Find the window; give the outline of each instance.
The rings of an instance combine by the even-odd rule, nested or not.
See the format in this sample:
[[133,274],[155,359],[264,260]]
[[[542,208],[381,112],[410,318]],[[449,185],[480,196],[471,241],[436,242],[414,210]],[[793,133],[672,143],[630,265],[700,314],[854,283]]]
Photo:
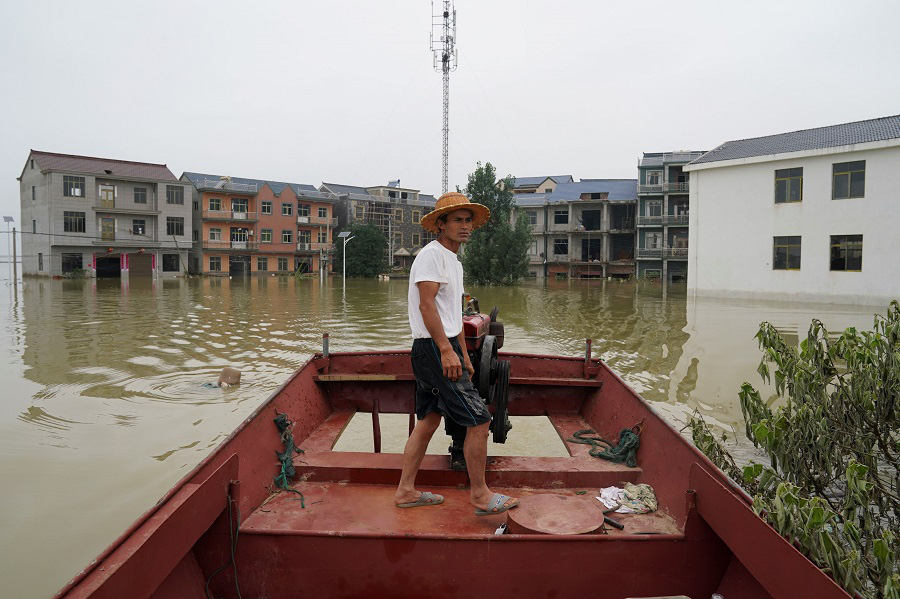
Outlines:
[[197,230],[193,230],[192,233],[192,241],[197,242],[199,239],[199,231]]
[[555,238],[554,241],[554,247],[553,251],[555,255],[567,255],[569,252],[569,246],[568,239],[564,238]]
[[528,254],[535,256],[538,254],[538,244],[536,240],[532,240],[529,247]]
[[43,271],[43,253],[38,253],[38,269],[39,271]]
[[184,188],[180,186],[170,185],[166,185],[166,203],[171,204],[184,205]]
[[36,228],[36,221],[34,218],[32,221],[32,234],[36,234],[37,233]]
[[358,220],[364,220],[365,216],[365,206],[362,204],[358,204],[355,209],[355,218]]
[[288,257],[278,257],[277,262],[277,271],[284,272],[288,270]]
[[222,228],[209,228],[209,240],[214,241],[221,241],[222,237]]
[[397,223],[403,223],[403,209],[399,207],[394,209],[394,216]]
[[65,197],[85,197],[85,178],[76,176],[64,175],[63,180],[64,186],[63,193]]
[[263,200],[261,203],[261,207],[260,210],[261,214],[266,214],[271,215],[273,208],[273,201],[267,201]]
[[282,243],[292,243],[293,237],[293,232],[290,230],[283,230],[282,233]]
[[309,217],[310,213],[310,205],[306,204],[298,204],[298,216]]
[[327,231],[323,230],[319,230],[318,233],[317,239],[318,243],[323,244],[327,244],[328,240],[328,235]]
[[419,247],[421,244],[421,235],[417,233],[413,233],[412,236],[412,246],[415,247]]
[[30,167],[33,171],[34,167],[34,161],[32,158],[30,161]]
[[134,219],[132,222],[132,233],[135,235],[146,235],[146,221],[143,219]]
[[178,272],[180,268],[179,267],[179,254],[163,254],[162,259],[162,268],[163,272]]
[[31,191],[32,201],[35,201],[36,199],[36,187],[34,186],[32,186]]
[[261,229],[260,236],[260,241],[264,243],[272,243],[273,229]]
[[195,201],[192,202],[192,210],[194,211],[198,211],[199,209],[199,202],[195,200]]
[[167,235],[172,236],[184,236],[184,217],[167,217],[166,227]]
[[234,242],[245,243],[249,240],[249,229],[241,227],[231,227],[230,230],[230,241]]
[[249,200],[245,198],[235,198],[231,200],[232,211],[236,213],[248,213]]
[[85,233],[85,212],[64,211],[64,217],[63,221],[64,227],[64,232]]
[[83,269],[83,255],[80,253],[61,253],[62,263],[62,273],[68,273]]
[[216,256],[212,257],[209,257],[209,271],[214,272],[220,272],[222,268],[221,267],[221,257]]
[[421,210],[413,210],[411,219],[412,218],[411,222],[415,223],[419,223],[421,221],[422,215]]
[[775,236],[773,243],[773,270],[800,270],[801,266],[801,236]]
[[662,233],[658,232],[653,232],[651,233],[646,233],[645,238],[645,249],[662,249]]
[[307,230],[300,230],[298,233],[298,243],[307,244],[311,244],[311,231]]
[[222,202],[221,198],[209,198],[208,202],[210,211],[222,211]]
[[568,210],[554,210],[554,224],[568,224],[569,218]]
[[647,185],[660,185],[662,181],[662,171],[649,171],[647,174]]
[[401,199],[408,199],[408,193],[406,192],[401,192]]
[[319,207],[318,210],[318,217],[320,218],[327,219],[328,217],[328,209],[325,207]]
[[527,217],[527,221],[529,225],[533,226],[537,225],[538,219],[538,214],[536,210],[527,210],[526,213]]
[[647,215],[651,217],[662,217],[662,202],[657,200],[647,202]]
[[830,271],[862,271],[863,235],[832,235],[831,240],[830,265]]
[[389,191],[388,194],[390,198],[397,198],[397,192],[395,191]]
[[268,271],[268,258],[264,257],[257,257],[257,271]]
[[833,199],[838,199],[859,198],[864,197],[865,187],[865,160],[859,161],[833,164]]
[[801,166],[800,168],[782,169],[775,171],[775,203],[783,203],[798,202],[802,201],[802,191],[803,169]]
[[293,203],[281,203],[281,216],[293,216]]
[[141,204],[147,204],[147,188],[139,187],[134,188],[134,193],[133,197],[134,199],[134,203]]

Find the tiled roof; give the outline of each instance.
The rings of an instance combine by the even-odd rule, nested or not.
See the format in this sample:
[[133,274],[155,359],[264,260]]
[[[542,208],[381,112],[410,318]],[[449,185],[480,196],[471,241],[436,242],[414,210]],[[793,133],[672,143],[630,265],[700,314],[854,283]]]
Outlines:
[[436,202],[436,198],[433,195],[420,193],[418,196],[418,200],[424,204],[430,206],[434,206]]
[[689,164],[701,164],[720,161],[819,149],[894,139],[900,138],[900,115],[896,115],[874,119],[803,130],[755,138],[730,141],[724,143]]
[[[299,196],[301,190],[310,191],[317,191],[313,185],[294,183],[237,177],[228,177],[232,183],[244,185],[256,185],[258,191],[265,183],[272,189],[276,196],[281,194],[286,187],[290,187],[294,194]],[[207,181],[216,181],[222,179],[222,175],[209,174],[190,172],[184,172],[183,176],[187,177],[194,185],[202,184]]]
[[158,164],[64,154],[31,150],[31,155],[42,171],[63,171],[132,178],[173,181],[178,180],[165,164]]
[[608,201],[628,201],[637,199],[637,179],[583,179],[579,182],[559,184],[554,190],[551,196],[551,200],[579,200],[583,193],[608,193]]
[[323,182],[319,189],[325,188],[326,191],[330,191],[339,194],[347,194],[351,193],[365,195],[369,195],[368,191],[362,187],[329,183]]

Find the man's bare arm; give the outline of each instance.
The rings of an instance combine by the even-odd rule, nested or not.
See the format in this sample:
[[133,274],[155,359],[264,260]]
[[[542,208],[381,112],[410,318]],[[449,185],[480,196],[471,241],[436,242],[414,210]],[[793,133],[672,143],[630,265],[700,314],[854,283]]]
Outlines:
[[417,284],[420,298],[419,309],[422,315],[424,324],[431,337],[441,353],[441,362],[444,376],[453,381],[459,379],[462,373],[462,366],[446,335],[435,303],[435,299],[440,287],[440,283],[428,281],[422,281]]

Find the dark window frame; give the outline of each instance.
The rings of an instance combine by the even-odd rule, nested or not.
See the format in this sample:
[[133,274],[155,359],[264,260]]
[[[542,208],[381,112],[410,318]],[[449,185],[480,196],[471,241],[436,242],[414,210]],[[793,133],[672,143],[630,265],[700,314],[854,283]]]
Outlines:
[[262,272],[268,272],[268,257],[264,257],[258,256],[257,259],[257,271]]
[[865,197],[865,184],[866,162],[865,160],[856,161],[833,164],[832,189],[832,200],[851,199],[861,198]]
[[86,233],[86,212],[70,211],[64,211],[63,226],[64,233]]
[[288,244],[293,243],[293,230],[282,230],[281,235],[281,243]]
[[162,272],[180,272],[180,255],[176,253],[164,253],[162,256]]
[[132,219],[132,234],[146,236],[146,219]]
[[174,185],[166,185],[166,203],[173,205],[184,205],[184,189],[182,186]]
[[782,270],[797,271],[801,270],[802,246],[802,240],[801,236],[775,236],[773,239],[773,259],[772,266],[773,270]]
[[[564,238],[554,238],[553,243],[553,255],[569,255],[569,243],[568,239]],[[559,251],[557,250],[564,248],[565,251]]]
[[[63,193],[64,197],[75,197],[86,198],[86,192],[85,177],[70,175],[63,175]],[[74,189],[77,189],[81,192],[77,195],[73,193]]]
[[219,256],[210,256],[209,259],[209,272],[221,272],[222,268],[221,257]]
[[136,204],[147,204],[147,188],[143,187],[135,187],[133,191],[133,202]]
[[260,207],[260,213],[263,214],[271,215],[273,210],[273,201],[262,200]]
[[273,233],[273,229],[269,228],[263,228],[260,232],[260,243],[272,243]]
[[565,225],[569,224],[569,210],[554,210],[554,214],[553,216],[555,225]]
[[84,269],[83,260],[83,253],[61,253],[61,263],[62,273],[68,273]]
[[856,235],[830,235],[830,271],[835,272],[862,272],[863,244],[863,234]]
[[774,201],[777,204],[802,202],[803,176],[803,167],[794,167],[796,168],[782,169],[775,170]]
[[166,216],[166,232],[167,236],[184,236],[184,218],[180,217]]
[[287,257],[277,257],[277,272],[287,272],[289,266]]
[[328,217],[328,211],[327,207],[320,207],[322,206],[318,207],[318,217],[327,219]]
[[293,216],[293,207],[294,207],[293,203],[287,202],[289,203],[281,203],[281,216]]
[[[215,197],[210,197],[207,202],[208,204],[208,210],[212,212],[214,211],[217,212],[222,211],[222,199]],[[213,202],[216,202],[217,207],[213,208]]]

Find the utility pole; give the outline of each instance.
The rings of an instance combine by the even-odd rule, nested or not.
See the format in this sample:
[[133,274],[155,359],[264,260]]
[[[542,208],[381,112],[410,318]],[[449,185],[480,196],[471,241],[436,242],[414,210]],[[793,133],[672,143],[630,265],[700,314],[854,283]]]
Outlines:
[[442,72],[443,88],[443,135],[442,158],[442,193],[448,192],[449,132],[449,73],[457,69],[456,32],[456,12],[452,5],[452,0],[438,0],[442,10],[435,13],[435,0],[432,0],[432,21],[431,46],[435,71]]
[[14,287],[17,283],[17,266],[16,243],[16,229],[14,226],[12,229],[12,249],[13,271],[13,281]]

